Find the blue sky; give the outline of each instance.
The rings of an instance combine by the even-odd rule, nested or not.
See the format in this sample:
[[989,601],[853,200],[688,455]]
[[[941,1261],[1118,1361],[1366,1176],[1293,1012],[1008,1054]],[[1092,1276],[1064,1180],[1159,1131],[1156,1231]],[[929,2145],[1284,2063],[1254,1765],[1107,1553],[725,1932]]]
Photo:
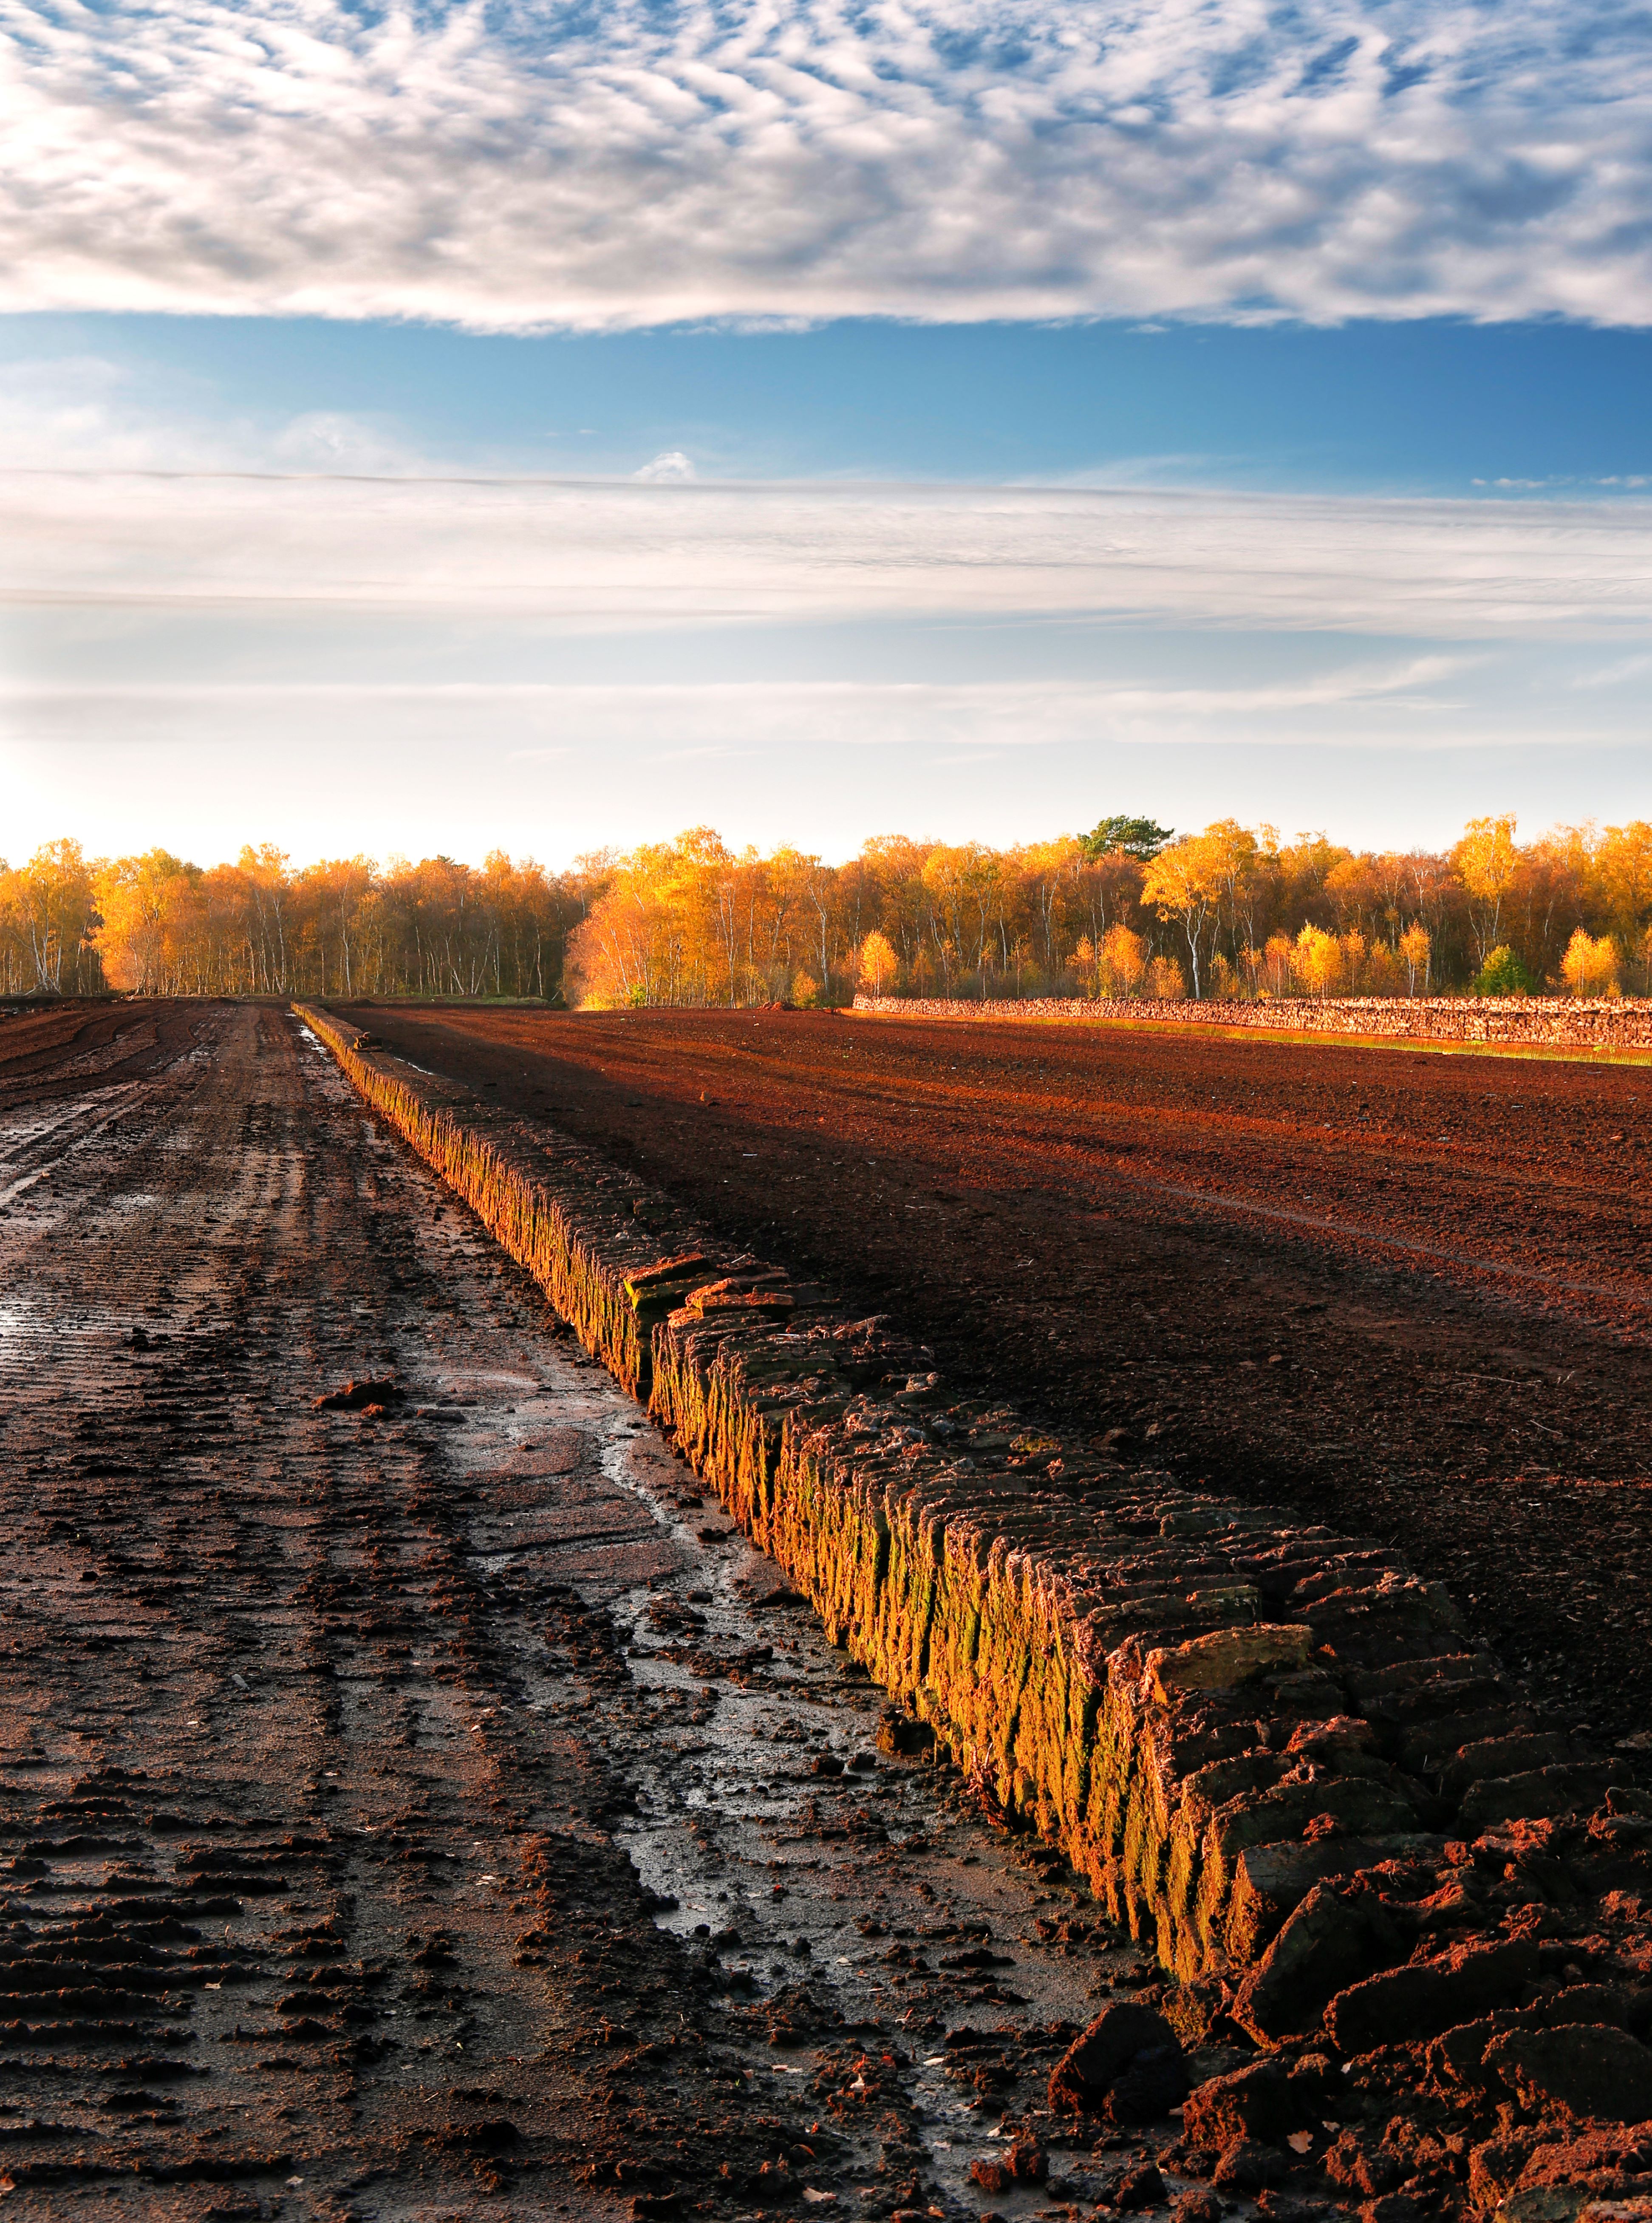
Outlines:
[[1560,323],[1474,325],[1440,319],[1334,326],[1119,324],[928,325],[851,319],[798,331],[755,333],[705,327],[596,336],[479,334],[436,327],[295,318],[18,315],[0,322],[0,364],[17,380],[35,366],[105,365],[110,419],[251,436],[266,457],[285,436],[290,461],[315,467],[441,463],[470,469],[628,475],[664,451],[684,452],[701,476],[1090,481],[1440,494],[1652,486],[1652,332]]
[[709,820],[735,840],[798,839],[835,856],[889,827],[1006,841],[1140,809],[1182,825],[1228,813],[1382,846],[1445,841],[1470,811],[1513,807],[1525,824],[1652,815],[1646,707],[1652,670],[1652,60],[1632,10],[1298,1],[924,5],[350,10],[318,0],[76,9],[0,0],[14,124],[0,153],[0,741],[7,856],[64,830],[104,851],[164,840],[205,859],[272,835],[295,853],[531,850],[552,861]]

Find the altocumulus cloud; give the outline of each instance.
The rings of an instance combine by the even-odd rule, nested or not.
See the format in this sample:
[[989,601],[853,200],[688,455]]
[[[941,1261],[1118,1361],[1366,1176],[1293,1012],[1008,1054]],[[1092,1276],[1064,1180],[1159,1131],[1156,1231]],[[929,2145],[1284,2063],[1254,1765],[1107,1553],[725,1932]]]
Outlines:
[[1426,0],[917,0],[678,5],[659,0],[360,9],[314,1],[0,3],[7,128],[0,154],[0,217],[9,245],[0,305],[417,317],[489,329],[600,329],[685,320],[893,314],[939,320],[1085,315],[1567,317],[1652,323],[1652,57],[1642,14],[1598,0],[1489,0],[1444,9]]

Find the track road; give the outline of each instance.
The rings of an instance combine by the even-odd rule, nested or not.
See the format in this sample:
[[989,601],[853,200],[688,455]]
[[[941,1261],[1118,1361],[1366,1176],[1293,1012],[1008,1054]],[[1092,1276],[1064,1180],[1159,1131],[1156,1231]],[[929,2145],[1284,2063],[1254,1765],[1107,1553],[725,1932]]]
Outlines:
[[[969,2163],[1035,2132],[1048,2064],[1104,1996],[1154,1996],[1154,1975],[1032,1848],[1008,1842],[944,1770],[875,1754],[880,1705],[631,1407],[571,1344],[534,1288],[363,1109],[291,1017],[268,1007],[129,1005],[6,1022],[0,1034],[0,2182],[7,2214],[334,2218],[978,2212]],[[1174,2178],[1171,2125],[1054,2164],[1091,2198],[1156,2151]],[[1053,2196],[1028,2182],[995,2200],[1014,2215]],[[363,1379],[389,1385],[344,1407],[315,1401]]]

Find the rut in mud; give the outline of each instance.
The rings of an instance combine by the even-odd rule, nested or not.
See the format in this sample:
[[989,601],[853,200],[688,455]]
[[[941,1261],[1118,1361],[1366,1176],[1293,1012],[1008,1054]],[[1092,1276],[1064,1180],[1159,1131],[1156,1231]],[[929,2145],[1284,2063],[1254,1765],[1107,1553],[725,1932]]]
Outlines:
[[[83,2197],[143,2217],[548,2215],[974,2211],[970,2162],[1037,2133],[1048,2066],[1100,1999],[1157,1997],[1157,1977],[1036,1848],[1006,1839],[944,1771],[877,1751],[880,1705],[628,1404],[561,1334],[537,1291],[371,1118],[287,1016],[259,1007],[123,1005],[10,1022],[0,1032],[0,1369],[7,1532],[0,1685],[0,2177],[18,2214],[58,2215]],[[1006,2213],[1121,2181],[1151,2155],[1126,2134],[997,2196]]]

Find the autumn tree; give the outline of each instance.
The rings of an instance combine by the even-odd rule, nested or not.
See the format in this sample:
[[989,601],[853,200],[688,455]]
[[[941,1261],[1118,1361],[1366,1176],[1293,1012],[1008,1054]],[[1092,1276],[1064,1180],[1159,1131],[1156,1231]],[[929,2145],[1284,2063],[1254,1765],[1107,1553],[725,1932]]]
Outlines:
[[922,989],[929,986],[927,893],[921,876],[930,845],[902,834],[869,837],[855,860],[857,897],[867,920],[887,932],[910,981]]
[[92,942],[98,916],[91,869],[77,841],[65,838],[40,846],[25,866],[0,876],[0,896],[26,954],[36,991],[54,994],[62,993],[66,984],[73,992],[94,985],[97,965]]
[[1652,825],[1636,820],[1623,827],[1608,827],[1600,839],[1592,861],[1599,891],[1602,922],[1614,928],[1630,948],[1638,948],[1652,928]]
[[198,923],[197,895],[200,870],[157,847],[141,855],[114,860],[98,868],[93,888],[100,921],[96,935],[104,973],[112,986],[146,994],[177,994],[189,991],[192,949]]
[[1142,885],[1143,901],[1166,920],[1176,919],[1181,924],[1190,957],[1194,998],[1202,994],[1201,963],[1205,927],[1229,881],[1233,865],[1230,829],[1233,822],[1225,822],[1200,834],[1185,836],[1159,851],[1147,866]]
[[1291,959],[1295,973],[1309,992],[1324,998],[1341,976],[1343,952],[1336,938],[1327,932],[1310,923],[1301,928]]
[[860,946],[857,962],[859,978],[875,998],[882,997],[886,985],[892,984],[899,968],[899,960],[894,948],[881,929],[874,929],[864,937]]
[[1520,861],[1514,838],[1516,820],[1512,813],[1471,820],[1452,853],[1453,864],[1471,899],[1471,915],[1483,971],[1498,938],[1503,905],[1518,871]]
[[1561,973],[1574,997],[1614,996],[1619,992],[1619,960],[1617,949],[1610,936],[1592,937],[1585,928],[1579,927],[1573,932],[1562,959]]
[[1343,924],[1330,885],[1334,876],[1351,858],[1349,850],[1331,842],[1324,832],[1300,832],[1294,842],[1276,844],[1273,852],[1274,915],[1279,924],[1294,935],[1304,922],[1331,929]]
[[244,845],[236,864],[247,906],[249,985],[259,992],[286,992],[291,982],[287,935],[293,891],[289,857],[272,842],[258,846]]
[[816,999],[829,1004],[832,998],[832,958],[835,938],[836,881],[835,873],[816,855],[793,852],[787,853],[794,897],[806,924],[811,946],[811,957],[818,959],[819,981],[813,992]]
[[1150,962],[1147,973],[1147,986],[1149,996],[1157,1001],[1180,1001],[1187,995],[1187,984],[1180,965],[1170,956],[1156,956]]
[[[357,929],[375,876],[371,860],[361,855],[348,860],[320,860],[300,876],[296,890],[308,945],[319,971],[320,993],[355,994],[362,986]],[[468,979],[471,993],[476,992],[477,969],[468,949],[456,965],[450,948],[449,973],[461,987]],[[462,897],[454,907],[462,921],[466,905]]]
[[1149,949],[1144,939],[1121,923],[1110,928],[1103,939],[1099,954],[1100,977],[1106,994],[1127,998],[1138,992],[1149,965]]
[[1413,924],[1399,937],[1399,953],[1407,968],[1408,992],[1415,998],[1420,992],[1427,994],[1429,982],[1432,948],[1430,934],[1420,924]]
[[1085,843],[1069,835],[1034,844],[1019,852],[1015,861],[1018,913],[1024,920],[1031,916],[1032,936],[1046,979],[1052,979],[1061,968],[1063,947],[1083,899],[1080,892],[1088,864]]
[[930,933],[942,963],[943,980],[949,968],[962,973],[981,971],[981,993],[985,995],[985,952],[992,892],[990,853],[979,842],[962,845],[935,845],[924,860],[920,877],[931,901]]
[[1573,988],[1612,979],[1652,991],[1652,825],[1561,826],[1522,845],[1510,815],[1472,820],[1450,853],[1350,851],[1313,832],[1283,842],[1273,828],[1223,819],[1177,840],[1151,821],[1107,820],[1092,832],[1010,847],[879,835],[842,866],[792,847],[735,853],[711,828],[691,828],[672,841],[584,856],[560,874],[495,849],[479,869],[452,857],[331,859],[296,869],[276,845],[251,846],[206,871],[164,850],[92,863],[70,841],[46,844],[25,866],[0,870],[0,991],[83,991],[108,980],[150,992],[555,997],[562,991],[595,1001],[735,1005],[783,998],[834,1001],[858,980],[886,993],[1055,993],[1078,980],[1086,994],[1180,993],[1271,996]]

